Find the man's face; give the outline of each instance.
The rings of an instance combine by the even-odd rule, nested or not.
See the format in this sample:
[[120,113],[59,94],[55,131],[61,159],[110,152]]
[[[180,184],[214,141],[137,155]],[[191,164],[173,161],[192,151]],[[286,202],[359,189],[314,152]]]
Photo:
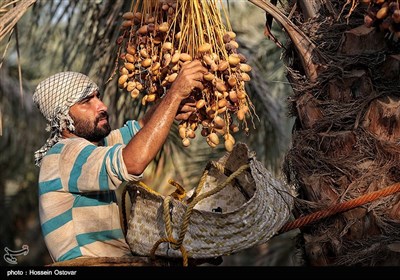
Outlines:
[[91,142],[98,142],[108,135],[111,130],[108,120],[107,108],[104,104],[99,98],[99,94],[100,93],[96,92],[81,101],[71,106],[69,113],[74,122],[75,129],[74,133],[75,135],[86,139]]

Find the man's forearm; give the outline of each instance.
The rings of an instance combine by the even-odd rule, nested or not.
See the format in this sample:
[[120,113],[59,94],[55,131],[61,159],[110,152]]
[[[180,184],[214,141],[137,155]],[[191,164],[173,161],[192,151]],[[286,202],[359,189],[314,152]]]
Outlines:
[[142,118],[138,121],[141,127],[144,127],[151,117],[152,115],[159,105],[162,99],[159,99],[149,108]]
[[123,150],[123,158],[128,171],[131,174],[137,175],[141,174],[154,157],[161,148],[165,141],[168,135],[175,118],[181,99],[174,92],[170,92],[157,104],[156,104],[147,112],[142,120],[142,128],[131,140]]

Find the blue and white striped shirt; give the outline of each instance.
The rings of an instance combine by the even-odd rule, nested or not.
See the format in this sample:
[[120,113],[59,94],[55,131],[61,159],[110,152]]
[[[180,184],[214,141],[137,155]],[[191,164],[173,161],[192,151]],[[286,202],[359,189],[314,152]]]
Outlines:
[[82,257],[119,257],[130,254],[130,249],[125,240],[121,226],[119,210],[114,192],[123,181],[141,180],[143,175],[135,176],[128,174],[122,155],[122,149],[138,131],[140,127],[137,121],[128,121],[122,128],[112,131],[104,140],[104,146],[97,146],[82,138],[70,138],[61,140],[50,149],[42,160],[39,178],[39,211],[42,230],[47,247],[54,261],[62,261]]

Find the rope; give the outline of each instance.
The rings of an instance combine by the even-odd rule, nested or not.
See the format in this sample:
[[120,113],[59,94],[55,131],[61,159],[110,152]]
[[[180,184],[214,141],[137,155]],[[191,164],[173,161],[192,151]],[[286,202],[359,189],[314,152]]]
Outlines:
[[[181,249],[183,260],[183,265],[187,267],[188,261],[188,255],[186,250],[182,244],[190,222],[190,218],[193,211],[194,207],[199,201],[217,193],[228,185],[239,175],[244,171],[249,168],[250,164],[246,164],[241,166],[226,179],[225,182],[219,185],[215,188],[203,194],[198,195],[205,184],[206,179],[209,172],[211,165],[207,165],[206,169],[202,176],[198,185],[195,190],[190,202],[184,214],[184,217],[182,221],[179,235],[177,240],[173,238],[172,233],[172,223],[170,215],[169,207],[171,196],[164,197],[163,206],[163,217],[167,233],[167,238],[162,238],[155,243],[152,248],[150,254],[153,259],[155,258],[155,253],[159,245],[166,242],[170,243],[173,250]],[[223,173],[224,169],[220,164],[212,162],[214,166]]]
[[[161,243],[165,243],[168,242],[168,243],[176,245],[177,243],[176,239],[172,238],[162,238],[156,242],[150,252],[151,259],[155,260],[155,253],[158,247]],[[179,248],[182,254],[183,260],[183,266],[188,266],[188,255],[186,249],[185,250],[184,246],[180,246]]]
[[167,182],[176,188],[174,192],[169,196],[171,196],[176,199],[180,201],[182,201],[186,196],[186,192],[184,188],[178,183],[172,179],[171,179]]
[[286,232],[296,228],[299,228],[314,222],[323,218],[325,218],[335,214],[349,210],[375,200],[379,198],[387,196],[395,193],[400,191],[400,183],[396,183],[387,187],[383,189],[366,194],[354,199],[340,203],[323,210],[315,212],[305,216],[297,218],[296,220],[288,222],[283,226],[279,232],[280,233]]

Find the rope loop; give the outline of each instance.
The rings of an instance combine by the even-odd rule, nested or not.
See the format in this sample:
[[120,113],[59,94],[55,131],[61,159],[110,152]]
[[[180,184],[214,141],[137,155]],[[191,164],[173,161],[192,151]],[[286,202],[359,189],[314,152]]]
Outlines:
[[[176,245],[176,240],[173,238],[162,238],[156,242],[151,249],[150,256],[153,261],[155,258],[155,253],[157,249],[161,243],[170,243],[170,245]],[[187,267],[188,265],[188,255],[186,250],[184,246],[179,246],[179,248],[181,252],[183,260],[183,266]]]

